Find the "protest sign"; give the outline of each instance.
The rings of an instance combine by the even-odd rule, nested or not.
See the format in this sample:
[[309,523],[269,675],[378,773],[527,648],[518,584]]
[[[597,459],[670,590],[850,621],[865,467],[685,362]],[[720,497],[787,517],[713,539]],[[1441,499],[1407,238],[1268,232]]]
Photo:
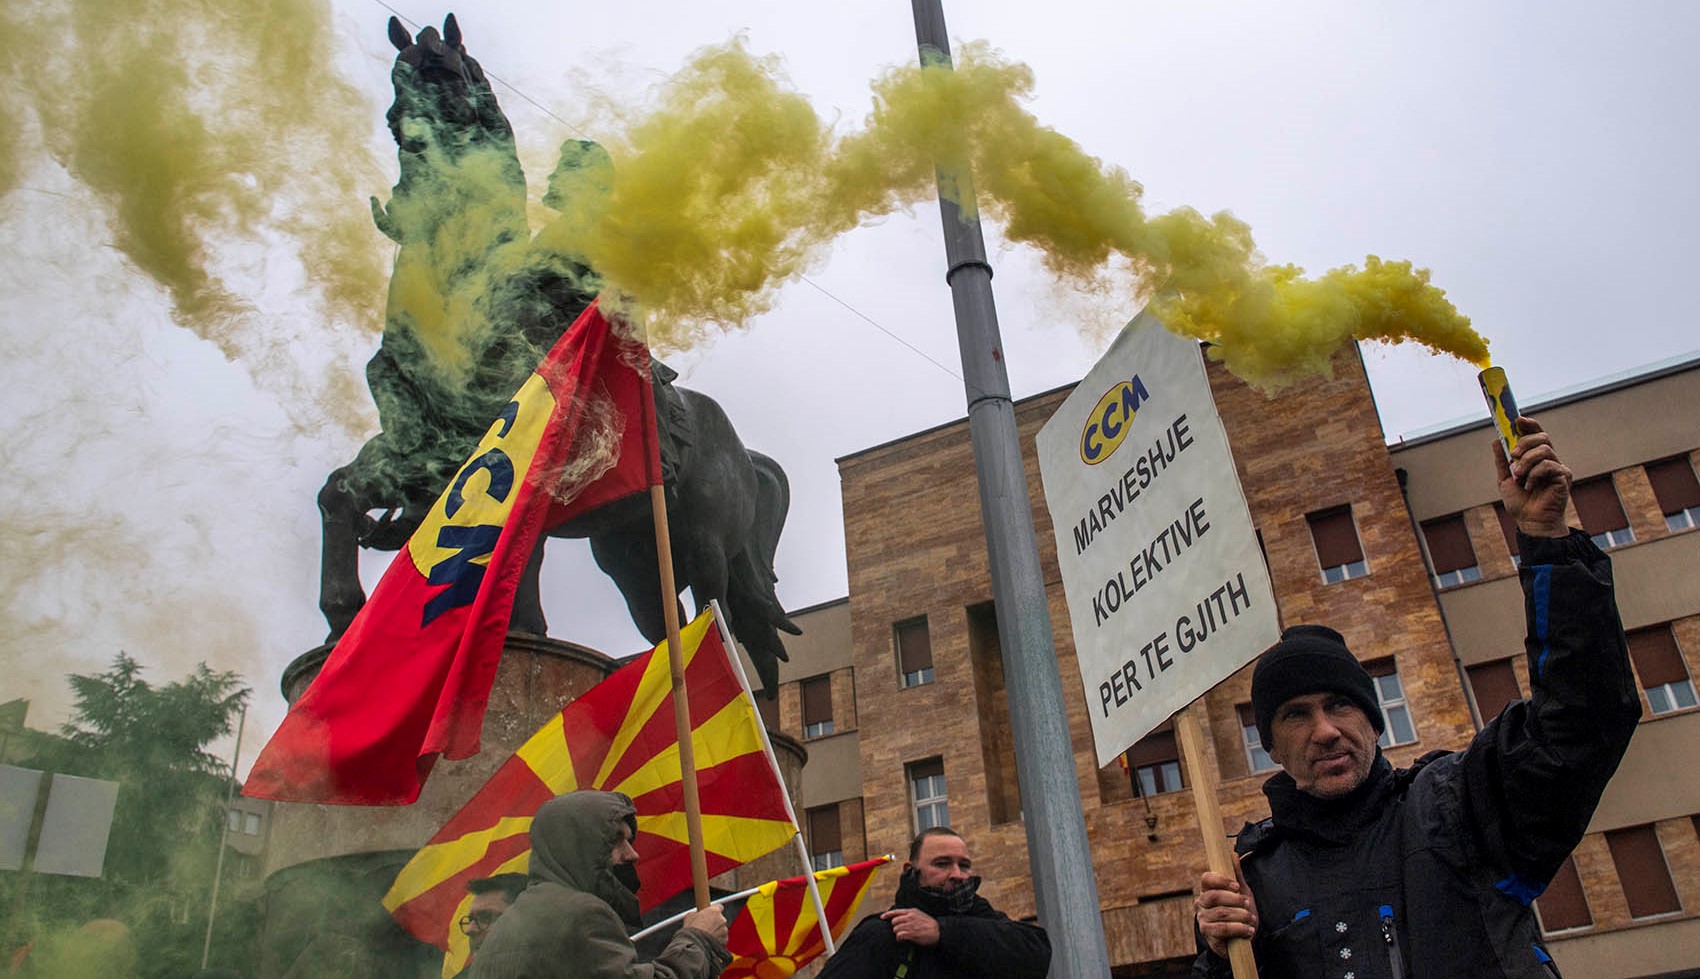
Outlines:
[[1044,491],[1057,538],[1057,552],[1098,759],[1104,767],[1136,741],[1276,641],[1279,629],[1270,581],[1196,341],[1173,336],[1152,317],[1142,313],[1118,338],[1037,435],[1037,446]]

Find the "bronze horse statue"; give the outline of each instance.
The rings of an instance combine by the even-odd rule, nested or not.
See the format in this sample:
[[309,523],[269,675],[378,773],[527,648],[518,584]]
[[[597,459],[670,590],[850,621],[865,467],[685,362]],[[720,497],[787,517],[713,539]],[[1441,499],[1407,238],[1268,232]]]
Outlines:
[[[332,472],[318,497],[324,528],[320,604],[335,642],[366,600],[357,570],[359,548],[400,549],[511,395],[597,292],[595,274],[574,259],[533,246],[525,214],[525,185],[511,130],[480,65],[466,53],[456,18],[450,14],[440,34],[431,26],[412,36],[392,17],[388,34],[398,53],[392,75],[396,97],[386,117],[399,149],[400,176],[387,207],[372,199],[373,220],[398,246],[382,341],[366,370],[382,429],[346,465]],[[775,596],[774,557],[789,505],[789,485],[779,463],[744,446],[722,408],[710,397],[672,384],[674,372],[651,361],[677,585],[690,588],[699,608],[718,598],[771,698],[778,690],[777,660],[788,659],[778,632],[798,633]],[[594,559],[619,587],[638,630],[653,643],[665,638],[656,542],[647,498],[639,494],[548,529],[548,536],[588,538]],[[541,542],[520,581],[509,630],[542,636],[547,628],[539,596]],[[586,144],[569,143],[561,166],[584,164]]]

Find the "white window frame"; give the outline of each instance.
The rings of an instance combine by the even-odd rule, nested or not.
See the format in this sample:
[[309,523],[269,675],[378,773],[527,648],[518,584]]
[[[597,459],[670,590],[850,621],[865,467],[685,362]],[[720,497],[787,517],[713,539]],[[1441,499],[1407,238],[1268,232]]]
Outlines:
[[1242,725],[1242,733],[1249,773],[1254,774],[1275,770],[1280,767],[1270,757],[1262,745],[1261,738],[1255,723],[1248,725]]
[[817,872],[844,866],[843,854],[841,850],[834,850],[821,853],[812,853],[810,857],[811,870]]
[[[1134,772],[1137,785],[1136,796],[1144,798],[1148,798],[1161,794],[1180,791],[1185,788],[1178,759],[1152,763],[1137,767]],[[1159,789],[1156,783],[1156,775],[1160,770],[1166,787]],[[1172,781],[1173,787],[1167,787]]]
[[1367,560],[1361,559],[1357,561],[1322,569],[1322,574],[1325,584],[1331,584],[1362,577],[1366,577],[1369,573],[1367,569]]
[[1691,529],[1700,526],[1700,506],[1693,506],[1671,514],[1664,514],[1668,530],[1674,532]]
[[912,803],[911,808],[917,834],[929,828],[949,825],[948,796],[945,777],[942,773],[918,778],[911,775],[909,780]]
[[824,721],[814,723],[804,726],[804,738],[816,738],[834,733],[835,726],[832,718]]
[[[935,679],[935,670],[933,665],[918,670],[907,672],[900,672],[900,688],[907,689],[933,683]],[[895,623],[892,632],[894,648],[901,669],[902,656],[900,635],[903,628],[907,626],[913,626],[918,623],[923,630],[930,630],[930,622],[925,615]],[[928,635],[929,651],[931,647],[929,631]]]
[[1700,698],[1691,678],[1684,679],[1644,689],[1653,715],[1660,715],[1694,708],[1700,705]]
[[[1377,742],[1383,749],[1391,747],[1416,743],[1419,739],[1403,687],[1396,661],[1390,673],[1371,677],[1374,684],[1377,700],[1384,722],[1384,730]],[[1394,721],[1395,712],[1402,716],[1412,735],[1408,740],[1393,740],[1396,728]],[[1384,689],[1382,681],[1392,679],[1398,689],[1397,696],[1389,696]]]
[[1632,528],[1626,525],[1625,527],[1592,535],[1591,540],[1602,550],[1607,550],[1633,543],[1635,539]]
[[1479,565],[1470,566],[1441,574],[1435,575],[1436,586],[1440,588],[1450,588],[1480,580],[1481,576]]

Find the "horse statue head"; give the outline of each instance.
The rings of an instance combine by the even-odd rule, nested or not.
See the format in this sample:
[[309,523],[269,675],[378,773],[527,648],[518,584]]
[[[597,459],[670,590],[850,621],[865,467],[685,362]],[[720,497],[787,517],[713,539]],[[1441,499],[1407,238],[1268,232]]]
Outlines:
[[[401,173],[394,196],[402,201],[413,195],[434,195],[440,187],[457,183],[444,177],[445,169],[461,167],[480,154],[494,154],[494,170],[513,191],[512,206],[523,222],[524,178],[517,159],[513,131],[479,62],[467,53],[457,20],[452,13],[446,17],[441,35],[434,26],[426,26],[413,37],[395,16],[388,21],[389,39],[398,52],[392,71],[394,99],[385,116],[397,145]],[[373,199],[373,212],[379,228],[399,243],[414,230],[402,227],[396,216],[382,209]]]

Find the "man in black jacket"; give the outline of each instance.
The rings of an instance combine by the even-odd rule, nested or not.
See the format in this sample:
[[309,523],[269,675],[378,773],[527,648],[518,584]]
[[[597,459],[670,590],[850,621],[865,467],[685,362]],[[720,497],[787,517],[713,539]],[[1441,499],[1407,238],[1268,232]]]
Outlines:
[[976,894],[982,878],[970,874],[972,862],[965,841],[949,828],[936,827],[924,831],[913,840],[892,908],[860,922],[820,973],[819,979],[1043,979],[1049,967],[1050,945],[1042,927],[1011,920]]
[[1583,532],[1569,530],[1564,519],[1571,477],[1536,422],[1520,417],[1521,440],[1509,460],[1494,442],[1500,497],[1518,527],[1532,697],[1510,705],[1461,752],[1430,752],[1409,769],[1394,771],[1375,743],[1384,724],[1371,681],[1336,631],[1318,626],[1294,626],[1260,659],[1253,675],[1253,708],[1264,747],[1283,769],[1263,786],[1273,815],[1238,836],[1239,880],[1205,872],[1195,904],[1201,948],[1194,977],[1226,977],[1228,940],[1251,938],[1262,979],[1329,975],[1353,979],[1475,977],[1553,978],[1556,974],[1530,906],[1580,839],[1641,713],[1612,590],[1610,562]]

